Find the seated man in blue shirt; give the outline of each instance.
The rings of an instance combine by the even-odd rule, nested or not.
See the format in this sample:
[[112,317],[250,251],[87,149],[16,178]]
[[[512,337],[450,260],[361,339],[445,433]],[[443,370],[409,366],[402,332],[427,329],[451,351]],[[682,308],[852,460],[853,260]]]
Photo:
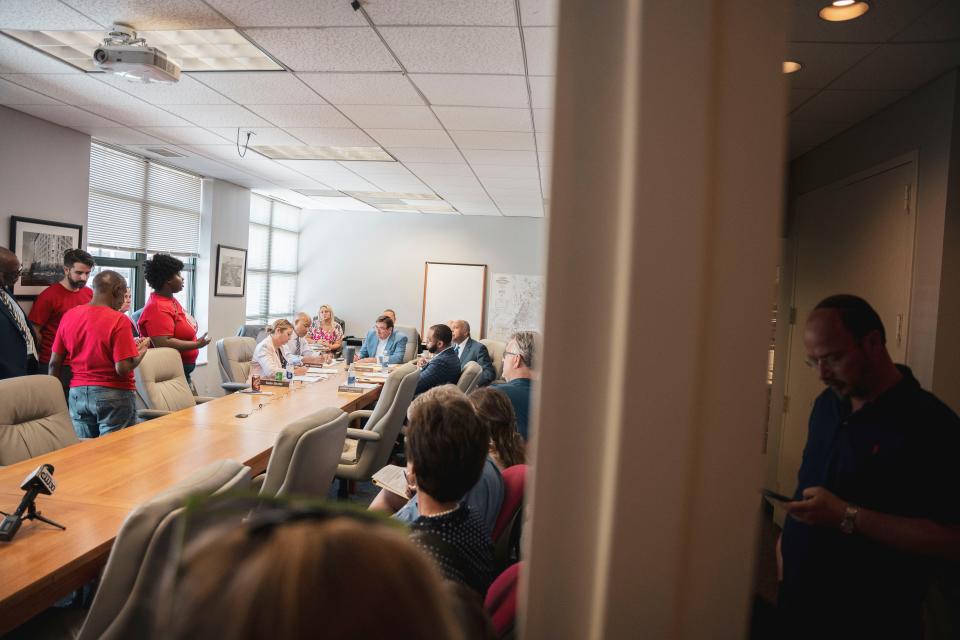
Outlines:
[[496,389],[502,391],[509,397],[515,411],[518,431],[526,442],[528,438],[528,426],[530,407],[531,384],[533,376],[533,368],[536,334],[531,331],[522,331],[513,335],[508,342],[504,351],[502,376],[508,382],[494,385]]
[[368,332],[354,362],[376,362],[378,356],[385,353],[388,357],[389,364],[402,364],[407,342],[407,337],[394,332],[394,321],[388,315],[382,315],[377,320],[374,328]]
[[430,327],[427,332],[426,349],[429,353],[434,354],[430,361],[421,356],[416,365],[421,368],[418,384],[415,390],[416,396],[432,388],[446,384],[457,384],[461,373],[460,359],[452,347],[452,331],[446,324],[437,324]]

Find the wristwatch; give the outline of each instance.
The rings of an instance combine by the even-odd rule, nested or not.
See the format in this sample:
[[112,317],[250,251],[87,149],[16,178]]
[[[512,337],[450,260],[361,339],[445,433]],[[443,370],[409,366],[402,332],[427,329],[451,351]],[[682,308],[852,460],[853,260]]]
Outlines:
[[845,509],[843,518],[840,524],[840,530],[845,534],[852,534],[855,532],[856,524],[856,518],[859,511],[859,507],[848,504]]

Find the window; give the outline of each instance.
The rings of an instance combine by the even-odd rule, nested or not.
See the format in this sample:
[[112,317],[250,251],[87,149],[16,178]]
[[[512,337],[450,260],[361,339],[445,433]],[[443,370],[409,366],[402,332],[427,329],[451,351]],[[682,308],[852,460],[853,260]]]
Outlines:
[[247,302],[246,316],[249,323],[265,324],[279,318],[291,318],[295,311],[296,285],[299,261],[298,256],[300,210],[289,205],[260,196],[252,195],[251,202],[248,251]]
[[[130,314],[135,310],[142,309],[153,290],[146,282],[144,276],[144,262],[154,254],[135,253],[106,249],[99,247],[90,247],[90,252],[96,260],[96,265],[91,272],[91,278],[102,270],[108,269],[116,271],[125,278],[131,290],[131,305]],[[184,288],[174,296],[189,314],[194,315],[196,258],[190,256],[176,255],[185,264],[181,274],[184,280]]]

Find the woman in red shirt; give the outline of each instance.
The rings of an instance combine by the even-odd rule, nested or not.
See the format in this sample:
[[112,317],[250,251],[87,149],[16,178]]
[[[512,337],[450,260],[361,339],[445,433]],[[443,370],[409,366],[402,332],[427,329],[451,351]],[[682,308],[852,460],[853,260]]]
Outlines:
[[196,333],[197,327],[173,295],[183,289],[184,282],[180,272],[184,265],[180,260],[167,254],[156,254],[153,258],[145,262],[145,278],[153,291],[139,319],[138,328],[141,336],[150,338],[154,347],[170,347],[180,352],[186,377],[188,383],[200,350],[211,342],[206,333],[198,339]]

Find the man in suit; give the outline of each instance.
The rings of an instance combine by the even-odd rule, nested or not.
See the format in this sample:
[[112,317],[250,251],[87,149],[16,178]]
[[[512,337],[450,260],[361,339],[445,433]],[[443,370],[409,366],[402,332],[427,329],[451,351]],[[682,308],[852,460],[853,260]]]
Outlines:
[[38,357],[37,340],[23,310],[12,296],[10,291],[21,275],[21,264],[16,255],[7,248],[0,247],[0,379],[34,374],[38,372]]
[[470,335],[470,324],[465,320],[454,320],[449,323],[452,333],[452,342],[454,350],[460,360],[461,368],[470,362],[477,362],[482,369],[477,386],[485,386],[491,383],[496,377],[496,370],[485,345],[473,339]]
[[428,361],[424,356],[418,360],[417,366],[421,368],[418,384],[415,390],[415,396],[432,388],[446,384],[457,384],[461,371],[460,361],[452,346],[452,331],[446,324],[438,324],[430,327],[427,332],[426,350],[434,356]]
[[368,332],[355,362],[376,362],[378,356],[385,353],[388,357],[389,364],[398,364],[402,363],[406,347],[407,337],[394,332],[394,322],[389,316],[381,315],[377,320],[374,328]]

